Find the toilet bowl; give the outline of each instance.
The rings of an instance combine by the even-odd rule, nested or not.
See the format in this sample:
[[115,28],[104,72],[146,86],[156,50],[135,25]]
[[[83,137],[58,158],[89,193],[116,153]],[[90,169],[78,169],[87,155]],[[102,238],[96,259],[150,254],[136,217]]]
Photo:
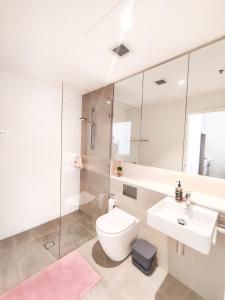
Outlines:
[[103,215],[98,218],[96,222],[96,229],[99,241],[104,251],[109,258],[114,261],[121,261],[125,259],[131,252],[131,244],[137,237],[138,230],[139,220],[133,216],[118,208],[114,208],[114,209]]

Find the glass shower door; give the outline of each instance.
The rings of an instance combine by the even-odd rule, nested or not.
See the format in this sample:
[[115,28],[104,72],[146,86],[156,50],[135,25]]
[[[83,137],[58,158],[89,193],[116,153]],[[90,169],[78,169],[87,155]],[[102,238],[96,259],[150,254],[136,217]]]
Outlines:
[[67,254],[90,240],[96,236],[95,224],[97,217],[101,215],[107,211],[109,191],[110,157],[111,139],[111,123],[113,92],[113,85],[85,95],[81,98],[72,87],[64,83],[63,94],[63,107],[62,146],[63,150],[62,169],[62,180],[61,184],[62,188],[61,199],[61,224],[60,255],[62,256]]
[[60,143],[61,121],[61,86],[51,86],[26,78],[0,71],[0,294],[43,269],[57,260],[59,256],[60,202],[60,195],[59,191],[60,183],[60,158],[61,154]]

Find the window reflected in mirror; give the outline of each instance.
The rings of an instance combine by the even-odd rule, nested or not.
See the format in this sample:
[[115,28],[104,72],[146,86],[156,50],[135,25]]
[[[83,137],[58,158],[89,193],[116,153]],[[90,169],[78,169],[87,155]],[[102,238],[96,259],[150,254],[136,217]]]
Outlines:
[[112,136],[113,138],[112,145],[112,149],[115,159],[117,160],[121,157],[119,156],[125,155],[129,156],[130,154],[131,134],[131,121],[127,121],[125,122],[114,122],[113,125],[113,132]]
[[191,174],[203,175],[225,179],[225,39],[191,53],[190,58],[188,94],[187,109],[186,142],[186,152],[184,164],[184,170]]
[[224,136],[225,132],[225,111],[220,111],[216,112],[205,113],[195,114],[189,114],[188,142],[187,157],[187,172],[191,174],[197,174],[201,175],[221,178],[225,178],[225,140]]

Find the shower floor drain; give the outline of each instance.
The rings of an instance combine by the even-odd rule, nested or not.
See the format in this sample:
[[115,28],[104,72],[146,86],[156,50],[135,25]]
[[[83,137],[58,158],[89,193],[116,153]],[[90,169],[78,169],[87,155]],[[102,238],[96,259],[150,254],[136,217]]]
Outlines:
[[45,243],[44,242],[44,246],[47,250],[55,246],[55,245],[54,241],[50,240],[52,241],[49,241]]

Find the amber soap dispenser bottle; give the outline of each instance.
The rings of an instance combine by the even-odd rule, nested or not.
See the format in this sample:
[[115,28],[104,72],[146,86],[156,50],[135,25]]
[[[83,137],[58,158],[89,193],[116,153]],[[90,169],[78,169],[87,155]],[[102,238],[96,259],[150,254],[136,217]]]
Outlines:
[[181,202],[183,199],[183,190],[181,186],[181,181],[177,181],[177,183],[178,183],[176,188],[175,191],[175,199],[177,202]]

